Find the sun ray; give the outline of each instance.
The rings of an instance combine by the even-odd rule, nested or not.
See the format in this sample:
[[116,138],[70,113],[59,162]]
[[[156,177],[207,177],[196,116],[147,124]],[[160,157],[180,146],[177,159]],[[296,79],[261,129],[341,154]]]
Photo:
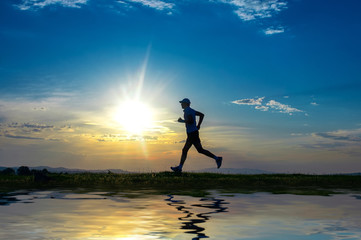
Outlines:
[[139,100],[142,93],[144,82],[145,77],[148,64],[149,57],[150,53],[151,45],[149,45],[146,52],[145,58],[140,71],[139,76],[139,77],[136,89],[135,96],[135,100]]

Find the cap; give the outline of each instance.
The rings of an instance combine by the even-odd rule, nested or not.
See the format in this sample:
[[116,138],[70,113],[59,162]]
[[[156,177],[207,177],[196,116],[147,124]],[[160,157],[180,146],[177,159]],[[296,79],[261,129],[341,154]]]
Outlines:
[[178,102],[183,103],[191,104],[189,103],[191,103],[189,99],[188,98],[184,98],[184,99]]

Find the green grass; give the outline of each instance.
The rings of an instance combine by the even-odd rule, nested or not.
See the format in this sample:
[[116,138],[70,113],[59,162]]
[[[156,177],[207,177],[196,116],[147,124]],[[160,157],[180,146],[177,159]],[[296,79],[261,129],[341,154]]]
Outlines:
[[117,191],[124,190],[151,190],[162,194],[177,193],[195,196],[202,196],[206,195],[208,190],[219,190],[225,194],[230,193],[238,193],[271,192],[277,194],[283,194],[287,193],[294,194],[321,195],[327,195],[336,193],[345,190],[361,190],[361,176],[337,175],[315,175],[293,174],[269,174],[255,175],[200,173],[185,173],[177,174],[170,172],[161,172],[159,173],[134,173],[130,174],[98,173],[58,174],[54,173],[48,174],[48,180],[35,181],[34,176],[20,176],[12,175],[10,176],[0,175],[0,191],[6,191],[20,189],[37,189],[70,188],[98,189]]

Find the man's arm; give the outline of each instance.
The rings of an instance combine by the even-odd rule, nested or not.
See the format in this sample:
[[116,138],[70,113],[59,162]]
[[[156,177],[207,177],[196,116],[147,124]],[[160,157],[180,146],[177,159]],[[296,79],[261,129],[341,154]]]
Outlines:
[[196,111],[195,114],[197,116],[199,116],[199,119],[197,127],[198,129],[199,130],[204,118],[204,114],[200,112]]
[[185,119],[180,118],[179,117],[178,122],[182,123],[186,123],[191,124],[195,121],[194,120],[192,116],[188,115]]
[[185,119],[184,121],[180,116],[178,119],[178,122],[183,123],[185,123]]

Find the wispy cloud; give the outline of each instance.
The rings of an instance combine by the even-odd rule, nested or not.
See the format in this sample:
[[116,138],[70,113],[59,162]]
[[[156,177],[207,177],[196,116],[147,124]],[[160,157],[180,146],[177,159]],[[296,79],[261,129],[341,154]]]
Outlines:
[[145,135],[132,135],[130,136],[126,134],[103,134],[105,135],[98,136],[94,136],[95,140],[99,142],[127,142],[142,141],[146,141],[148,142],[153,141],[157,141],[159,137],[155,136]]
[[262,105],[262,102],[265,97],[260,97],[262,98],[253,98],[243,99],[232,101],[232,103],[239,105]]
[[272,35],[282,33],[285,31],[283,27],[279,27],[275,28],[273,27],[269,27],[271,28],[268,28],[265,30],[264,31],[265,34],[268,35]]
[[250,105],[255,106],[255,109],[262,111],[267,111],[271,109],[277,112],[282,113],[286,113],[290,115],[291,115],[296,112],[303,112],[302,110],[292,107],[289,105],[283,104],[274,100],[271,100],[264,104],[263,101],[265,97],[260,97],[262,98],[250,98],[237,100],[230,102],[239,105]]
[[303,133],[292,133],[289,135],[294,136],[304,136],[308,134]]
[[175,4],[159,0],[122,0],[124,1],[120,1],[120,3],[137,3],[147,7],[155,9],[161,11],[169,11],[168,14],[172,14],[172,12],[171,12],[175,6]]
[[312,149],[321,149],[319,150],[325,149],[331,151],[339,151],[339,148],[343,148],[349,146],[345,143],[338,142],[330,143],[326,143],[318,142],[316,143],[310,143],[300,144],[303,148]]
[[[23,123],[13,122],[6,125],[6,127],[10,128],[27,129],[31,129],[33,131],[40,131],[46,129],[53,129],[54,127],[53,125],[49,125],[36,123]],[[1,130],[1,125],[0,128]]]
[[274,100],[270,100],[266,105],[275,110],[282,113],[286,113],[292,115],[292,113],[297,112],[303,112],[303,111],[285,104],[283,104]]
[[23,124],[23,127],[29,128],[40,129],[53,128],[55,127],[51,125],[41,124],[34,124],[27,123]]
[[[234,13],[243,21],[250,21],[259,19],[270,18],[285,9],[287,9],[287,1],[283,0],[210,0],[209,4],[219,3],[226,4],[230,6],[234,9]],[[169,15],[172,15],[176,6],[176,3],[181,3],[182,1],[177,2],[170,0],[114,0],[112,1],[99,1],[99,5],[106,6],[114,10],[125,9],[134,9],[140,6],[155,9],[155,10],[164,12]],[[64,7],[76,8],[80,8],[89,2],[89,0],[20,0],[21,2],[15,5],[19,10],[38,10],[52,5],[56,5]],[[284,32],[284,27],[271,27],[265,30],[264,29],[265,34],[270,35]]]
[[[60,136],[61,133],[68,133],[73,131],[69,131],[69,126],[65,126],[57,127],[50,125],[38,123],[26,123],[13,122],[9,123],[0,125],[0,136],[3,136],[7,138],[21,139],[34,140],[59,140],[59,138],[54,138],[55,134],[56,135]],[[64,135],[61,136],[64,137]]]
[[342,153],[354,157],[354,156],[359,157],[361,153],[361,129],[352,129],[348,130],[341,130],[326,132],[320,132],[312,133],[311,136],[312,138],[307,139],[306,143],[300,145],[305,148],[312,149],[324,150]]
[[361,129],[355,129],[353,130],[341,130],[330,132],[324,132],[314,133],[313,136],[320,137],[326,139],[334,140],[339,141],[359,142],[361,142]]
[[24,136],[14,135],[8,134],[3,135],[8,138],[22,139],[39,140],[44,140],[44,138],[34,137]]
[[234,12],[238,15],[239,18],[244,21],[249,21],[257,19],[268,18],[287,8],[287,2],[279,0],[219,0],[222,2],[230,5],[235,8]]
[[17,7],[21,10],[34,10],[43,8],[50,5],[59,5],[64,7],[79,8],[87,3],[88,0],[23,0],[21,4],[15,5]]

